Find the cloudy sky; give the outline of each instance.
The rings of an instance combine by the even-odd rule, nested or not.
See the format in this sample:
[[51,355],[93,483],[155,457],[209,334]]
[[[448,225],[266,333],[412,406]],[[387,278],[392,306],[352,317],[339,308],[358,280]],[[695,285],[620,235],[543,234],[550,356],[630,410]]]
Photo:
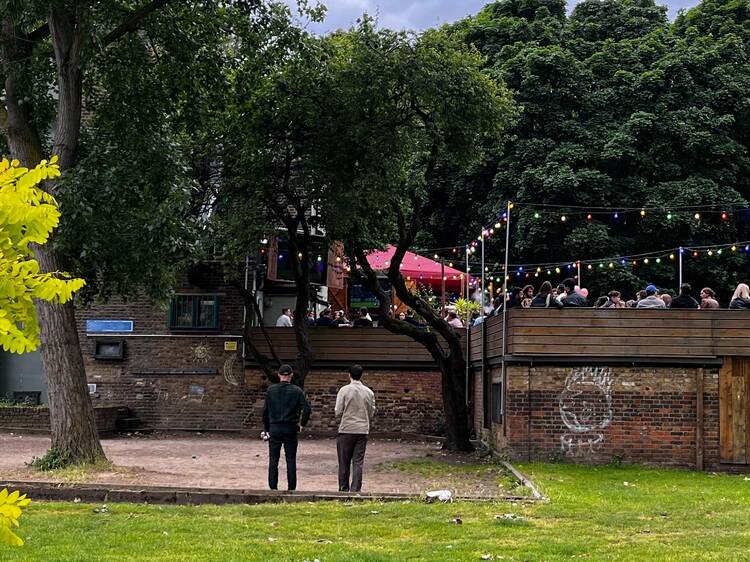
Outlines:
[[[322,0],[328,9],[326,20],[321,24],[310,25],[310,29],[317,32],[324,32],[340,28],[347,28],[364,12],[377,16],[380,26],[397,29],[409,28],[414,29],[422,29],[444,23],[451,22],[480,10],[489,0]],[[674,18],[679,9],[688,8],[698,3],[698,0],[668,0],[670,18]],[[290,4],[295,4],[294,0],[283,0]],[[568,0],[572,7],[574,0]]]

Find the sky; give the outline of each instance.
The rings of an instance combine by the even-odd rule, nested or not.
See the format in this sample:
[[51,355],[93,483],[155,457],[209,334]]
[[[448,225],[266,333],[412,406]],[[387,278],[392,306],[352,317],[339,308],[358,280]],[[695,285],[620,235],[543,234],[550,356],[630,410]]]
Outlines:
[[[381,27],[396,29],[412,29],[419,30],[453,21],[478,12],[490,0],[323,0],[322,2],[328,9],[325,21],[319,24],[309,24],[309,30],[321,33],[337,29],[350,27],[363,12],[376,16]],[[669,6],[669,17],[673,20],[679,9],[693,7],[699,0],[661,0]],[[283,0],[289,4],[294,5],[296,0]],[[570,8],[574,7],[575,1],[569,0]]]

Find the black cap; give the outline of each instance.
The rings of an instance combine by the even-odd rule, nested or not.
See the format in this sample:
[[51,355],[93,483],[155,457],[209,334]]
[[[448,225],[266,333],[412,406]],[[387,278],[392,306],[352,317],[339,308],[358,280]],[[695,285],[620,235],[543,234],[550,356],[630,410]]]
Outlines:
[[283,364],[279,367],[278,374],[284,376],[292,375],[293,373],[293,368],[288,364]]

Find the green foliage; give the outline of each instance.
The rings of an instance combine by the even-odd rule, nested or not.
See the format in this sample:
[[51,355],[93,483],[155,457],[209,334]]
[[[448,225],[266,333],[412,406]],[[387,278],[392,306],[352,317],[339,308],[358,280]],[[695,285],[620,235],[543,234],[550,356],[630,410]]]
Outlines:
[[488,73],[482,72],[483,60],[479,53],[445,32],[432,30],[418,36],[375,29],[366,18],[357,28],[331,37],[331,44],[336,50],[331,66],[333,98],[338,100],[335,120],[325,121],[332,124],[330,165],[327,170],[328,195],[323,204],[327,227],[333,236],[363,248],[373,248],[397,241],[409,224],[427,227],[424,206],[432,193],[440,189],[440,174],[436,172],[443,163],[461,171],[481,162],[486,144],[498,140],[513,116],[508,92]]
[[68,302],[84,284],[84,280],[71,278],[63,272],[53,272],[41,273],[39,264],[33,256],[32,244],[42,245],[47,242],[54,228],[58,225],[60,214],[55,199],[37,186],[45,180],[56,178],[60,174],[56,162],[54,157],[50,162],[44,161],[31,170],[20,166],[18,161],[0,160],[0,270],[3,274],[0,284],[0,347],[6,351],[22,353],[36,349],[40,341],[34,298],[59,303]]
[[15,491],[9,494],[8,489],[3,489],[0,493],[0,542],[13,546],[21,546],[25,543],[20,537],[13,532],[14,527],[18,527],[20,518],[22,514],[22,508],[28,506],[31,500],[27,498],[25,494],[21,495],[19,491]]
[[[488,159],[469,173],[446,170],[432,200],[429,228],[420,234],[420,245],[441,247],[461,244],[474,238],[482,223],[499,212],[498,202],[510,199],[520,202],[513,224],[511,263],[555,262],[633,254],[670,247],[726,243],[750,238],[750,222],[745,212],[735,213],[730,221],[720,221],[717,214],[696,222],[690,213],[676,213],[670,222],[663,216],[631,217],[618,221],[609,216],[597,216],[588,224],[580,219],[561,222],[557,211],[534,218],[535,210],[522,207],[524,202],[591,207],[638,207],[722,205],[742,209],[750,198],[750,134],[746,93],[750,88],[750,12],[747,1],[727,2],[708,0],[679,16],[674,24],[667,23],[665,8],[649,0],[587,0],[577,4],[570,16],[537,2],[504,0],[487,5],[478,15],[453,25],[452,32],[477,47],[487,58],[487,68],[506,83],[522,111],[505,146],[487,150]],[[632,268],[594,273],[583,280],[594,296],[611,288],[628,293],[650,281],[662,286],[677,286],[676,264]],[[746,278],[748,259],[725,254],[721,258],[695,260],[686,265],[685,278],[695,286],[712,286],[726,296],[736,283]],[[441,202],[460,196],[467,204],[456,207],[452,217],[446,217]],[[487,250],[488,261],[501,261],[502,246],[491,241]],[[454,228],[439,228],[447,222]]]
[[66,467],[70,464],[69,459],[66,455],[51,447],[42,457],[34,457],[30,463],[32,467],[44,472],[62,469]]
[[[81,68],[84,112],[73,160],[56,183],[55,195],[64,211],[52,244],[73,273],[87,280],[81,300],[106,299],[117,294],[129,297],[142,294],[161,299],[173,288],[177,274],[188,263],[220,251],[207,224],[216,204],[222,145],[226,142],[227,107],[235,92],[230,85],[239,68],[250,70],[250,83],[265,71],[268,64],[283,57],[288,46],[283,37],[292,32],[290,8],[280,3],[247,1],[197,0],[164,3],[115,40],[106,44],[103,39],[144,3],[116,0],[105,2],[59,2],[54,5],[75,20],[82,46],[75,65]],[[56,120],[75,123],[77,117],[71,110],[64,116],[57,116],[58,75],[51,38],[42,37],[14,62],[19,71],[18,95],[29,109],[44,150],[51,151]],[[50,16],[50,2],[1,0],[0,19],[12,23],[18,36],[40,29]],[[302,18],[319,19],[323,9],[301,2],[297,10]]]
[[465,321],[465,319],[475,312],[480,312],[480,305],[477,301],[466,299],[460,298],[455,301],[456,312],[459,318]]

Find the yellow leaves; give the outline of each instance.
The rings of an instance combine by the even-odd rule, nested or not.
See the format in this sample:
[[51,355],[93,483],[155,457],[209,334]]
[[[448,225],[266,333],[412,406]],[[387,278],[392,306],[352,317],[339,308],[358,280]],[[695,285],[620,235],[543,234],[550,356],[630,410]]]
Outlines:
[[0,348],[15,353],[22,353],[34,350],[39,344],[39,331],[33,299],[39,299],[61,304],[72,299],[74,293],[84,285],[84,280],[72,279],[64,273],[40,273],[40,268],[29,247],[32,243],[41,245],[47,242],[53,230],[59,223],[60,212],[53,197],[38,187],[41,182],[58,177],[60,173],[56,156],[44,161],[31,170],[21,167],[17,160],[9,161],[3,158],[0,162]]
[[19,526],[19,520],[22,514],[22,509],[29,504],[31,500],[27,498],[25,494],[22,496],[18,490],[10,494],[7,489],[3,489],[0,493],[0,541],[12,546],[19,546],[23,545],[23,540],[13,532],[13,528]]

